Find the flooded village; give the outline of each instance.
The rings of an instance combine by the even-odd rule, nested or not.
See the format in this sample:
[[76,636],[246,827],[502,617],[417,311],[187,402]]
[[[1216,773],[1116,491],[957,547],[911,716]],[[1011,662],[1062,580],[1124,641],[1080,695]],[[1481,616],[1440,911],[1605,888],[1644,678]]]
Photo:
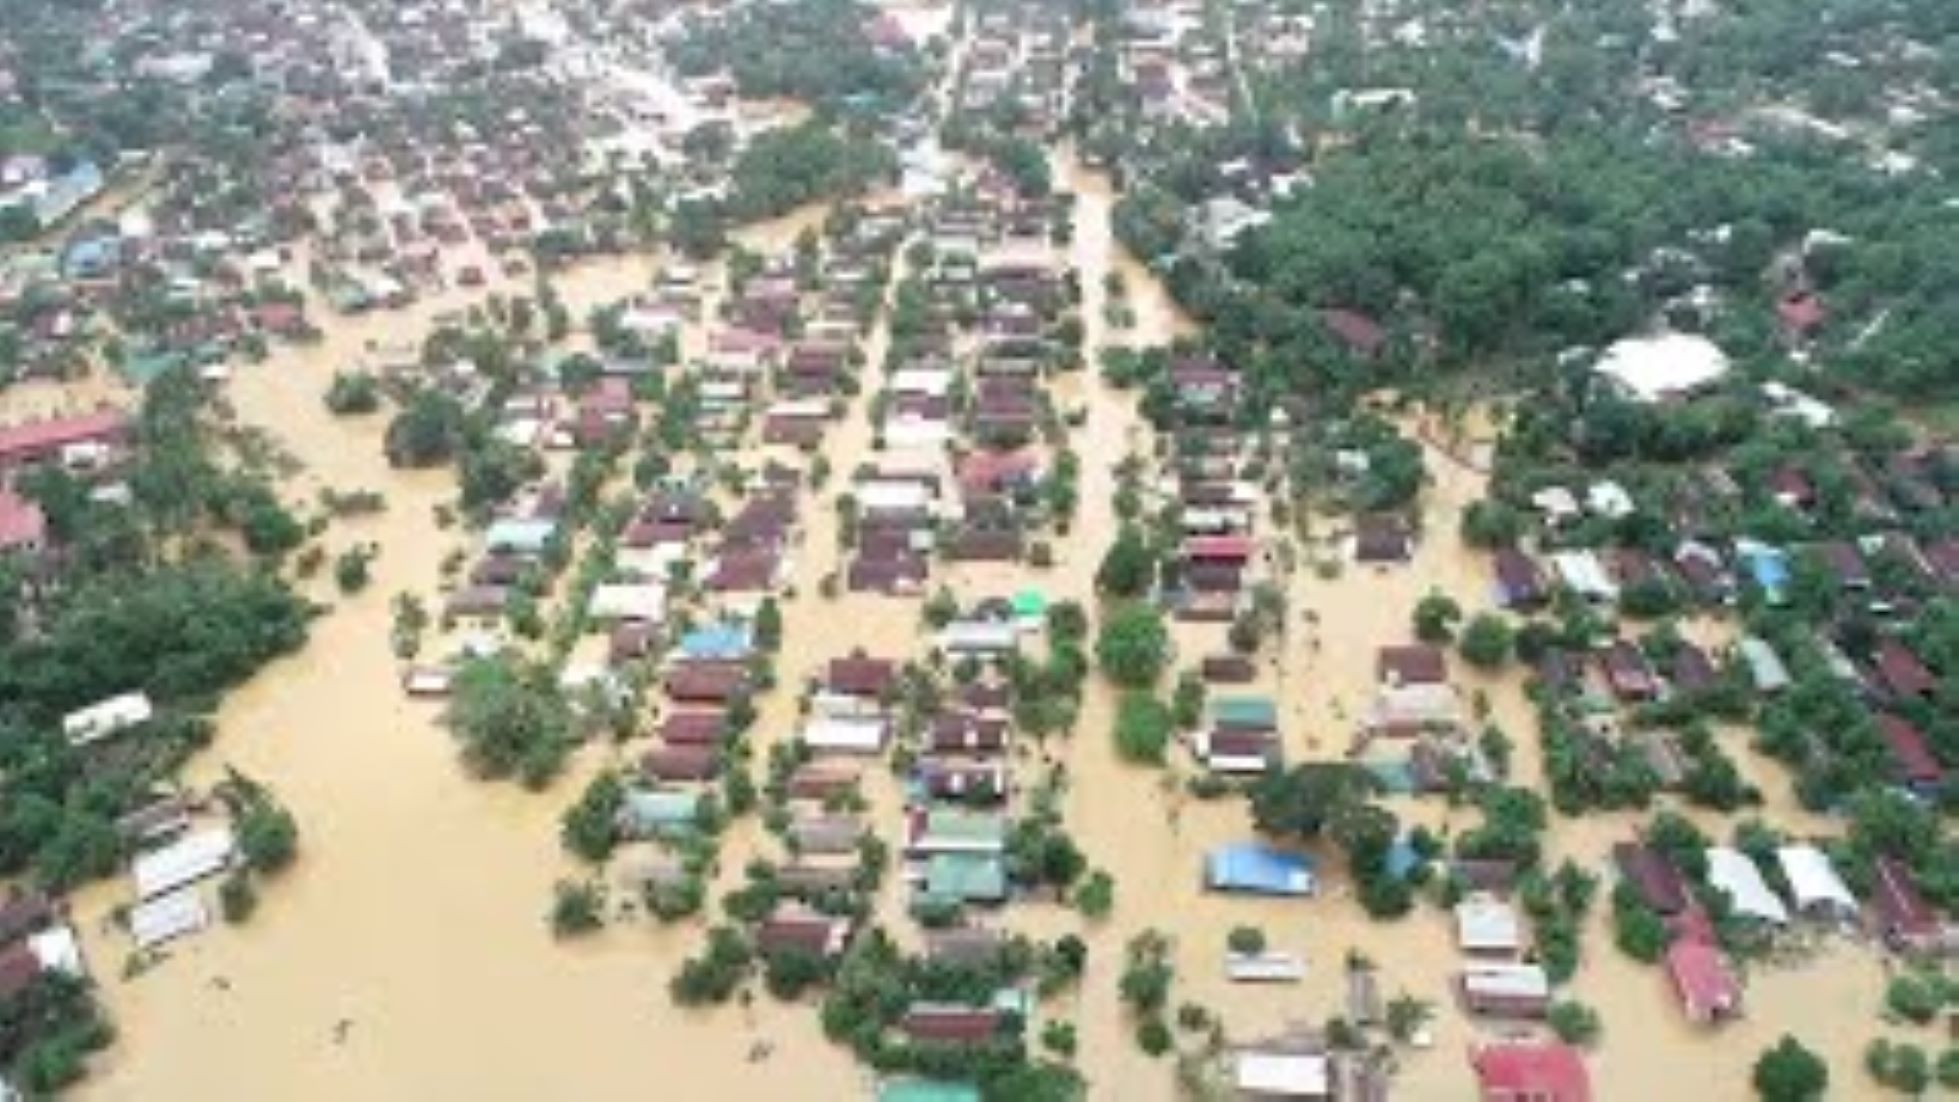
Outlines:
[[1959,851],[1946,826],[1959,759],[1959,455],[1942,434],[1954,381],[1937,343],[1945,302],[1912,281],[1945,263],[1932,127],[1948,106],[1911,11],[1799,37],[1851,84],[1882,58],[1898,72],[1879,87],[1727,86],[1702,53],[1761,46],[1764,16],[1664,3],[1460,12],[1445,4],[892,2],[152,3],[107,0],[68,21],[35,9],[0,62],[0,580],[0,1097],[769,1098],[1811,1099],[1959,1092],[1959,989],[1950,976]]

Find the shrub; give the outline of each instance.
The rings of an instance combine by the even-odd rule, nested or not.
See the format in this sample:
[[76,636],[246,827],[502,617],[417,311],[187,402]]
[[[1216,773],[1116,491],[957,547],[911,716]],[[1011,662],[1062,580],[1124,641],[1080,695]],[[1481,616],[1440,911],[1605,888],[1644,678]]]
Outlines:
[[1267,946],[1266,934],[1257,926],[1241,925],[1233,928],[1228,934],[1227,945],[1231,952],[1243,955],[1257,955],[1263,953]]

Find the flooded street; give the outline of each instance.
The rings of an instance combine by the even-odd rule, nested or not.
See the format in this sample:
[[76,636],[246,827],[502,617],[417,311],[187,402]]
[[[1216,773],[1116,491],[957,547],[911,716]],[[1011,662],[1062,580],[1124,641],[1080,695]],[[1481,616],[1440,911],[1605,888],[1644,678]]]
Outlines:
[[[436,522],[457,491],[454,471],[395,471],[382,454],[386,415],[336,419],[321,402],[334,373],[423,338],[440,315],[532,286],[528,278],[439,295],[392,314],[325,318],[325,340],[236,370],[223,393],[241,423],[266,429],[304,466],[288,497],[311,503],[321,489],[382,491],[385,512],[334,522],[324,538],[329,556],[362,542],[379,545],[369,588],[344,598],[326,576],[305,584],[327,606],[302,654],[273,665],[223,703],[215,745],[194,762],[189,781],[205,786],[231,766],[269,782],[301,823],[302,858],[267,891],[253,921],[181,942],[142,976],[121,978],[128,940],[103,920],[128,894],[122,882],[95,885],[78,898],[91,958],[120,1035],[78,1092],[92,1099],[836,1099],[865,1097],[873,1076],[824,1036],[812,1004],[783,1004],[758,991],[753,1003],[691,1013],[672,1005],[667,980],[702,941],[703,922],[622,921],[586,939],[554,941],[544,917],[555,881],[587,873],[560,849],[559,817],[590,775],[646,747],[587,746],[545,792],[470,778],[435,705],[406,698],[390,642],[395,594],[435,594],[446,557],[475,545],[475,534]],[[1377,964],[1384,998],[1407,992],[1436,1004],[1432,1049],[1400,1051],[1393,1095],[1418,1100],[1471,1097],[1465,1052],[1493,1031],[1468,1021],[1449,995],[1460,961],[1450,915],[1424,903],[1398,923],[1369,921],[1327,849],[1317,899],[1253,899],[1204,891],[1205,852],[1254,838],[1245,800],[1188,796],[1189,754],[1158,770],[1120,761],[1112,736],[1118,694],[1091,676],[1072,737],[1050,745],[1066,766],[1065,824],[1093,866],[1115,878],[1115,913],[1096,923],[1059,904],[1018,902],[985,922],[1042,939],[1080,932],[1092,946],[1084,982],[1059,1007],[1079,1027],[1079,1066],[1095,1099],[1153,1102],[1179,1095],[1171,1061],[1144,1055],[1118,988],[1125,942],[1152,927],[1175,941],[1173,1007],[1194,1002],[1217,1014],[1232,1041],[1258,1039],[1345,1013],[1344,960],[1357,953]],[[1849,1082],[1881,1001],[1883,973],[1873,954],[1839,944],[1796,969],[1760,970],[1750,977],[1747,1016],[1710,1043],[1682,1020],[1662,972],[1619,956],[1609,930],[1609,851],[1645,814],[1555,819],[1546,846],[1603,878],[1571,994],[1600,1011],[1606,1040],[1591,1060],[1601,1099],[1745,1099],[1748,1067],[1784,1030],[1799,1033]],[[1356,567],[1339,547],[1349,521],[1314,515],[1285,588],[1291,607],[1280,647],[1266,647],[1251,691],[1277,700],[1287,762],[1341,759],[1376,686],[1376,647],[1411,639],[1410,610],[1431,590],[1453,594],[1470,614],[1490,607],[1490,559],[1456,537],[1461,510],[1485,494],[1483,465],[1428,446],[1422,539],[1409,566]],[[1159,282],[1112,238],[1113,185],[1063,145],[1053,155],[1057,187],[1076,196],[1073,237],[1054,251],[1079,278],[1086,367],[1050,382],[1057,406],[1084,413],[1066,443],[1081,459],[1078,513],[1048,567],[934,561],[928,590],[945,583],[964,604],[1028,589],[1095,608],[1095,570],[1116,529],[1117,467],[1126,456],[1154,457],[1158,443],[1130,393],[1108,387],[1096,369],[1102,349],[1161,345],[1196,331]],[[823,437],[830,482],[803,493],[774,691],[758,701],[754,762],[797,733],[801,684],[852,649],[904,662],[931,649],[918,601],[822,587],[847,567],[837,500],[867,463],[951,472],[943,449],[882,448],[870,414],[891,333],[883,317],[864,340],[863,386]],[[1456,679],[1516,743],[1513,783],[1544,788],[1537,724],[1517,670],[1485,677],[1452,660]],[[593,307],[649,290],[668,258],[655,254],[588,262],[551,280],[579,326]],[[1273,949],[1304,957],[1302,984],[1229,984],[1222,968],[1228,930],[1261,926]],[[781,844],[750,814],[728,829],[708,903],[713,912],[753,858],[782,859]],[[12,390],[5,420],[82,407],[121,393],[112,383]],[[1790,826],[1817,824],[1795,807],[1786,774],[1736,746],[1735,758],[1769,798],[1763,816]],[[828,211],[813,207],[735,236],[763,255],[785,252]],[[901,783],[878,764],[867,818],[888,842],[902,835]],[[1451,834],[1477,819],[1438,800],[1394,800],[1401,821]],[[1225,624],[1178,623],[1176,670],[1227,649]],[[890,876],[879,902],[880,917],[903,942],[917,940],[905,886]],[[772,460],[803,469],[809,454],[758,444],[732,458],[751,471]],[[893,7],[917,35],[943,33],[949,7]],[[1110,276],[1118,276],[1133,324],[1111,324]],[[682,350],[699,356],[709,324],[689,324]],[[1496,427],[1476,425],[1467,452],[1488,448]],[[1022,744],[1015,766],[1030,779],[1033,750]]]

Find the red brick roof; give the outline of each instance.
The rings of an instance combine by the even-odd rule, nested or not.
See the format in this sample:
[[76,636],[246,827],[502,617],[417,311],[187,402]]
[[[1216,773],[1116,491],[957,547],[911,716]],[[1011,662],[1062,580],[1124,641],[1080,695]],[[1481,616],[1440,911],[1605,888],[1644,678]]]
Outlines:
[[79,416],[35,421],[0,428],[0,465],[41,459],[73,444],[116,437],[126,431],[129,423],[126,415],[119,411],[99,411]]
[[1484,1102],[1590,1102],[1592,1096],[1588,1074],[1581,1057],[1575,1049],[1559,1043],[1510,1043],[1484,1046],[1473,1054],[1471,1063],[1477,1072]]
[[39,504],[14,492],[11,488],[0,486],[0,551],[23,547],[34,547],[45,543],[47,525],[44,512]]
[[1701,1021],[1736,1012],[1740,1004],[1740,991],[1718,949],[1701,941],[1683,938],[1671,944],[1666,951],[1666,966],[1683,1009],[1690,1019]]

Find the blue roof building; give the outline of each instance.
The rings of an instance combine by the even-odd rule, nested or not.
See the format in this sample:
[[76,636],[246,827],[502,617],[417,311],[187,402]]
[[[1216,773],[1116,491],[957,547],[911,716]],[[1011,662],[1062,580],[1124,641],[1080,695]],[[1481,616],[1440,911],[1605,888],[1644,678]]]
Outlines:
[[1780,604],[1784,599],[1790,576],[1790,564],[1786,551],[1754,540],[1736,540],[1735,548],[1738,557],[1752,579],[1771,603]]
[[1316,891],[1317,883],[1312,862],[1305,856],[1255,844],[1239,844],[1219,847],[1206,855],[1205,882],[1209,890],[1264,895],[1291,896],[1308,896]]
[[752,630],[746,623],[722,622],[700,626],[685,633],[679,643],[679,650],[684,659],[704,661],[728,661],[745,659],[753,652]]

